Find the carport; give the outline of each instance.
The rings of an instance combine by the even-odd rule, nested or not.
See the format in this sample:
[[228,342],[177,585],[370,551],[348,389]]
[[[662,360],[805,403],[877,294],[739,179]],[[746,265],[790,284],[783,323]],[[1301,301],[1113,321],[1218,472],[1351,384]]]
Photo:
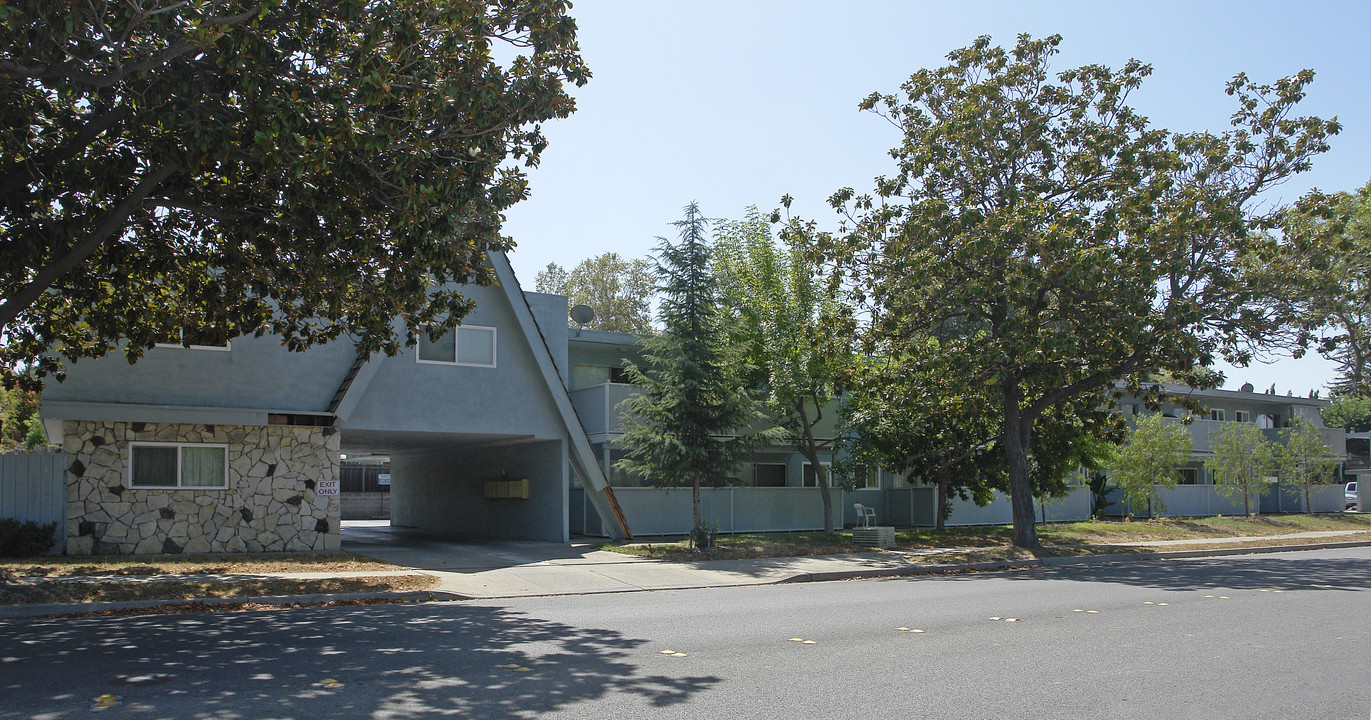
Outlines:
[[[458,537],[566,542],[570,536],[567,524],[567,492],[571,462],[562,439],[542,439],[525,435],[484,435],[354,430],[342,430],[340,449],[349,456],[382,455],[391,457],[391,525],[419,529],[446,536]],[[505,492],[490,483],[512,482],[520,486],[527,479],[527,498],[520,492]]]

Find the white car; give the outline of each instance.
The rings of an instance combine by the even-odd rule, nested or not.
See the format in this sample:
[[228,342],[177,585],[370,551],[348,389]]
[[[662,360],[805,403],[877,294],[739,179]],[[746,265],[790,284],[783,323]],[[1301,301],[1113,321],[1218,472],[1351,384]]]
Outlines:
[[1346,484],[1344,496],[1345,500],[1345,509],[1356,509],[1358,505],[1358,483],[1354,481]]

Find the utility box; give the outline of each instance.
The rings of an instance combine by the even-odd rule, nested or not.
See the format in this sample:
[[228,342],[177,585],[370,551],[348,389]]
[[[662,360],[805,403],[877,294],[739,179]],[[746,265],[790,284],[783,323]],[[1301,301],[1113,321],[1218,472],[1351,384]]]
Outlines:
[[851,530],[854,544],[871,547],[882,548],[895,548],[895,542],[894,526],[873,526],[871,527],[855,527]]
[[513,480],[503,480],[485,481],[483,497],[489,499],[529,499],[529,478],[524,478]]

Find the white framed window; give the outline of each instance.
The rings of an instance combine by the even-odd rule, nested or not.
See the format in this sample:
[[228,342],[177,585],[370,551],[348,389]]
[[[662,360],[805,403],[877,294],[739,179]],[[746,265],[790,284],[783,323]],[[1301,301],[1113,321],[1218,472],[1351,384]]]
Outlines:
[[[803,487],[817,487],[817,476],[811,463],[805,462],[803,465]],[[820,462],[825,469],[829,486],[832,487],[831,463],[827,462]]]
[[421,333],[416,351],[417,363],[456,365],[483,367],[496,367],[496,328],[481,326],[458,326],[434,341],[429,339],[425,333]]
[[878,467],[872,468],[866,468],[864,467],[859,469],[857,480],[861,483],[856,489],[880,489],[881,485],[882,469]]
[[1210,409],[1210,420],[1215,421],[1219,421],[1221,422],[1226,420],[1226,413],[1224,409]]
[[1178,469],[1180,477],[1178,484],[1185,485],[1193,485],[1200,484],[1202,479],[1202,468],[1188,467],[1183,467]]
[[1234,419],[1236,422],[1243,423],[1252,422],[1252,417],[1249,411],[1236,410],[1234,413]]
[[171,488],[224,489],[228,488],[227,475],[227,444],[205,444],[141,442],[130,444],[129,486],[133,488]]

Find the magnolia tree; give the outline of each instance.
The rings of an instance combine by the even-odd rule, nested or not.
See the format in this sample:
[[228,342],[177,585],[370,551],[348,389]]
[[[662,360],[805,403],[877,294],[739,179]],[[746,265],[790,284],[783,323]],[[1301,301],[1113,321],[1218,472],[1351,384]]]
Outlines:
[[1240,259],[1278,253],[1278,241],[1258,231],[1279,219],[1255,203],[1261,191],[1307,168],[1339,125],[1293,112],[1313,74],[1307,71],[1265,86],[1238,74],[1226,88],[1238,103],[1228,132],[1173,133],[1153,127],[1127,103],[1130,92],[1141,85],[1151,68],[1134,60],[1117,70],[1096,65],[1051,72],[1060,37],[1037,39],[1024,35],[1010,48],[995,47],[987,37],[950,54],[947,66],[918,70],[895,95],[872,94],[861,106],[883,116],[905,135],[892,152],[896,173],[877,179],[873,197],[843,189],[831,199],[846,223],[819,252],[862,309],[877,345],[912,358],[930,335],[938,339],[935,363],[951,387],[992,395],[1013,508],[1013,543],[1036,547],[1030,460],[1035,437],[1053,417],[1107,405],[1121,385],[1155,403],[1161,389],[1144,385],[1145,373],[1166,369],[1188,383],[1220,354],[1242,363],[1258,348],[1284,338],[1285,323],[1266,302]]
[[567,88],[587,81],[565,0],[509,0],[497,3],[423,0],[303,0],[285,3],[250,0],[162,0],[61,2],[9,0],[0,9],[0,189],[0,379],[34,388],[68,361],[118,350],[132,362],[158,341],[219,344],[239,334],[274,332],[293,350],[347,335],[363,353],[395,352],[431,327],[451,327],[472,305],[450,283],[490,282],[485,253],[511,246],[500,234],[503,212],[528,194],[521,166],[536,165],[547,142],[539,125],[575,109]]

